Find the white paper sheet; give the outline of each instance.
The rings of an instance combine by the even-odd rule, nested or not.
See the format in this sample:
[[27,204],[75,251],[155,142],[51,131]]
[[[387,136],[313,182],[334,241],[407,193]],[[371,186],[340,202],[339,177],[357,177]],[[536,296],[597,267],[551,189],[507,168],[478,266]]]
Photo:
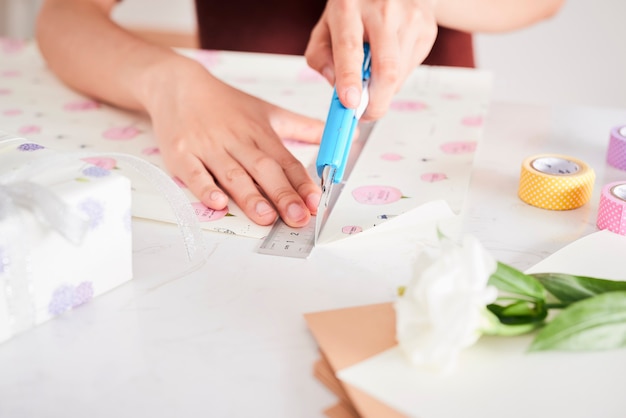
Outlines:
[[528,273],[561,273],[623,281],[626,281],[626,270],[623,263],[626,258],[626,237],[606,230],[593,233],[573,242],[537,264],[526,271]]
[[401,215],[390,219],[376,227],[364,231],[358,234],[350,235],[343,239],[317,245],[310,257],[313,263],[318,256],[322,259],[331,255],[347,260],[368,260],[367,265],[368,270],[390,278],[390,282],[396,289],[390,289],[393,295],[397,290],[412,273],[414,261],[420,251],[425,248],[438,246],[439,240],[437,230],[443,231],[447,236],[453,237],[457,236],[460,220],[452,211],[447,203],[442,200],[428,202]]
[[[477,344],[462,352],[457,369],[450,375],[442,376],[412,367],[397,346],[352,367],[339,371],[337,377],[410,417],[431,418],[441,417],[524,418],[531,416],[581,418],[595,417],[612,418],[624,417],[623,389],[626,385],[626,350],[618,350],[584,353],[566,353],[560,352],[526,353],[533,336],[515,337],[482,337]],[[626,281],[623,262],[626,251],[626,237],[601,230],[574,242],[536,265],[528,272],[559,272]]]

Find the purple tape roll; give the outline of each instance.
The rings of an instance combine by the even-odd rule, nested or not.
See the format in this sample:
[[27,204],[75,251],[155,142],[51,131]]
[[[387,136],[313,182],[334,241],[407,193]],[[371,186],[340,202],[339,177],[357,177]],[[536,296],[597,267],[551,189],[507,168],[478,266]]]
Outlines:
[[616,127],[611,130],[610,140],[607,155],[607,162],[612,166],[622,170],[626,170],[626,125]]

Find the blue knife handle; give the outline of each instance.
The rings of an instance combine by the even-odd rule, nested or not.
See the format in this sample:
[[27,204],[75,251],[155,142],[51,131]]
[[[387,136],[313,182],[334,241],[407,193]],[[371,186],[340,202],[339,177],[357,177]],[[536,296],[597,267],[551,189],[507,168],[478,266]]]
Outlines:
[[[355,116],[356,110],[347,108],[341,104],[335,87],[333,94],[316,162],[316,167],[318,175],[321,179],[325,166],[329,165],[334,167],[336,170],[333,182],[338,184],[342,180],[347,162],[354,133],[358,120]],[[362,77],[364,81],[370,78],[370,53],[369,44],[364,43],[364,61],[362,71]]]
[[351,140],[357,121],[355,117],[355,109],[349,109],[342,105],[337,94],[336,89],[334,89],[331,103],[316,162],[317,174],[321,177],[325,166],[330,165],[337,169],[333,182],[339,183],[343,175],[344,167],[349,153]]

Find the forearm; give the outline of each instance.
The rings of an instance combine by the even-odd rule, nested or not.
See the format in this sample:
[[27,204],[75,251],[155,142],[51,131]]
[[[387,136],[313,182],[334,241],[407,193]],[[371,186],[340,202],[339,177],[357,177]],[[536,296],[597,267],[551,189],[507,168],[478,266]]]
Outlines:
[[443,26],[467,32],[498,32],[519,29],[532,24],[551,17],[558,11],[565,0],[438,0],[436,8],[436,15],[438,23]]
[[151,85],[158,84],[160,75],[167,73],[167,67],[177,68],[180,61],[185,59],[168,49],[152,45],[136,38],[119,27],[109,19],[108,15],[115,2],[108,0],[93,1],[79,0],[48,0],[43,4],[37,23],[37,38],[38,44],[51,69],[69,86],[90,96],[122,107],[138,110],[145,110],[152,91]]

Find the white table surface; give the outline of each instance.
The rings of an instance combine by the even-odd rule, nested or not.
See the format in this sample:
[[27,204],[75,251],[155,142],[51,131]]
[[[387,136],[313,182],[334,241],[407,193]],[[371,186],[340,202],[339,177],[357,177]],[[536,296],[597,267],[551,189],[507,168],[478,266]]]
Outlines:
[[[146,221],[134,221],[135,279],[75,310],[39,326],[0,345],[0,418],[40,417],[321,417],[323,409],[333,404],[337,398],[313,378],[312,365],[318,356],[316,343],[307,330],[303,313],[393,300],[395,287],[407,280],[402,259],[347,258],[328,250],[315,250],[307,260],[260,255],[255,252],[258,240],[205,231],[211,257],[200,269],[186,274],[179,231],[174,226]],[[596,230],[595,221],[601,185],[626,177],[626,173],[606,166],[605,157],[611,127],[626,123],[625,109],[555,108],[496,103],[491,106],[484,137],[478,149],[465,212],[459,223],[465,231],[477,235],[498,259],[524,269],[576,239]],[[566,212],[545,211],[526,205],[516,197],[520,166],[524,157],[546,152],[570,155],[582,159],[594,168],[597,176],[592,201],[580,209]],[[387,270],[398,274],[380,274]]]

